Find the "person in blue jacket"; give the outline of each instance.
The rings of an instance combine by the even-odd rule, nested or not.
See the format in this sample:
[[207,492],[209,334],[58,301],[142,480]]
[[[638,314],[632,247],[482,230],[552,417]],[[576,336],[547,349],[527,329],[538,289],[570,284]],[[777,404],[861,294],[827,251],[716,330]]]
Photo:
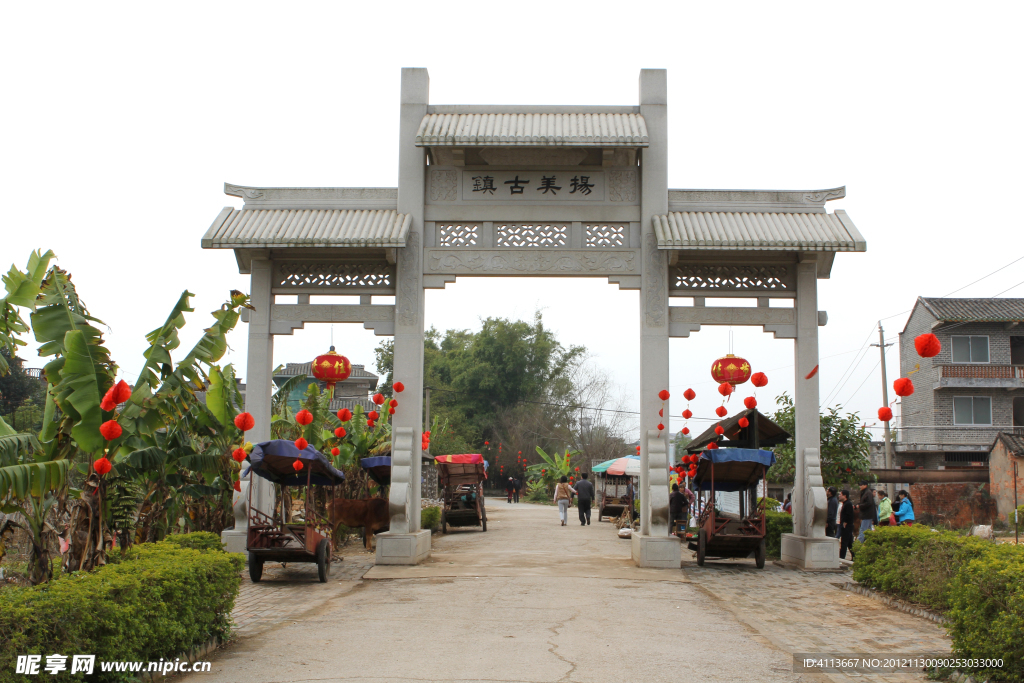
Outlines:
[[911,525],[915,519],[913,504],[909,494],[905,489],[898,492],[896,504],[893,505],[893,511],[899,525]]

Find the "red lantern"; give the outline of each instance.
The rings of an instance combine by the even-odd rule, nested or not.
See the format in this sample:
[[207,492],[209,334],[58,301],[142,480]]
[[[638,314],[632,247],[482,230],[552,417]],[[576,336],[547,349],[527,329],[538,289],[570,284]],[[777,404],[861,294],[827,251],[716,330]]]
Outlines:
[[750,379],[751,383],[756,387],[760,388],[765,386],[768,382],[767,376],[762,372],[752,374]]
[[108,459],[104,456],[94,461],[93,466],[96,472],[101,476],[109,473],[112,468],[112,465]]
[[717,443],[716,442],[712,442],[707,445],[707,449],[710,450],[717,450],[719,447]]
[[666,389],[665,391],[664,389],[660,391],[658,395],[660,400],[665,401],[669,400],[670,396],[670,394]]
[[336,456],[340,455],[340,450],[338,447],[334,447],[331,451],[332,456]]
[[724,417],[726,416],[728,411],[727,410],[724,406],[720,406],[715,409],[716,414],[720,417]]
[[397,408],[398,403],[396,399],[391,399],[389,402],[389,406],[393,408]]
[[235,449],[232,453],[232,458],[237,462],[241,463],[245,459],[247,455],[244,448],[239,448]]
[[485,446],[489,446],[489,441],[485,441]]
[[253,428],[255,423],[252,415],[246,411],[234,417],[234,423],[237,428],[244,432]]
[[933,333],[926,333],[916,337],[914,341],[916,351],[921,357],[928,358],[936,356],[941,350],[941,344],[938,338]]
[[757,404],[756,398],[752,396],[744,398],[744,404],[747,409],[752,409],[756,408]]
[[890,421],[893,417],[892,410],[888,407],[883,407],[878,410],[878,418],[883,421],[886,422]]
[[659,431],[660,431],[664,429],[664,425],[661,423],[659,423],[657,427]]
[[374,420],[367,419],[367,427],[372,429],[373,428],[375,427],[375,423]]
[[733,393],[734,388],[731,384],[726,382],[719,385],[718,387],[718,391],[723,397],[727,397]]
[[308,441],[304,438],[300,437],[295,440],[294,444],[297,449],[301,450],[305,450],[308,446]]
[[392,407],[388,409],[389,415],[394,415],[396,411],[395,408]]
[[682,430],[681,429],[683,435],[688,435],[690,432],[691,431],[687,428],[689,427],[683,427]]
[[720,436],[724,434],[725,430],[724,429],[721,425],[716,425],[716,426],[714,430],[716,434]]
[[101,403],[101,409],[105,411],[113,411],[117,405],[123,403],[129,399],[131,395],[131,389],[125,381],[121,380],[107,391]]
[[296,459],[292,464],[293,469],[297,472],[302,470],[304,466],[301,460],[300,459]]
[[375,421],[379,419],[379,414],[378,412],[374,410],[375,411],[370,411],[367,415],[368,420],[373,421]]
[[659,417],[663,417],[663,410],[665,409],[659,409]]
[[309,424],[313,421],[313,415],[309,410],[303,409],[298,412],[295,417],[296,422],[300,425],[305,426]]
[[346,436],[347,432],[345,428],[341,427],[340,427],[336,429],[335,428],[334,433],[337,438],[343,438]]
[[749,425],[749,420],[745,417],[741,417],[738,421],[738,426],[741,428],[747,428]]
[[728,383],[733,386],[744,383],[750,378],[751,370],[749,363],[744,359],[728,353],[727,355],[718,359],[712,364],[711,371],[712,377],[719,383]]
[[240,481],[236,479],[233,483],[233,489],[237,492],[241,492]]
[[819,365],[815,365],[813,369],[805,376],[805,379],[809,380],[814,377],[817,373],[819,369]]
[[311,365],[311,372],[315,378],[326,383],[328,391],[332,393],[335,383],[343,381],[351,376],[352,368],[350,361],[345,357],[335,352],[335,347],[331,346],[329,352],[316,357]]
[[404,391],[405,387],[403,383],[399,381],[400,382],[396,382],[392,385],[393,389],[396,393],[400,393]]
[[338,419],[342,422],[348,422],[353,417],[353,413],[348,408],[344,408],[339,410],[337,414]]
[[372,401],[378,406],[384,404],[385,398],[382,394],[378,393],[372,397]]
[[102,423],[99,428],[101,435],[108,441],[114,440],[121,436],[123,431],[121,426],[114,420],[109,420],[109,421]]
[[893,382],[893,386],[894,392],[901,397],[911,396],[914,392],[914,387],[912,381],[908,378],[899,378]]
[[684,391],[684,398],[689,401],[694,399],[696,395],[694,391],[690,388]]
[[691,479],[695,477],[697,470],[696,466],[692,466],[688,471],[688,475]]
[[687,409],[682,412],[682,417],[685,419],[689,419],[692,417],[692,413],[693,412],[688,409]]

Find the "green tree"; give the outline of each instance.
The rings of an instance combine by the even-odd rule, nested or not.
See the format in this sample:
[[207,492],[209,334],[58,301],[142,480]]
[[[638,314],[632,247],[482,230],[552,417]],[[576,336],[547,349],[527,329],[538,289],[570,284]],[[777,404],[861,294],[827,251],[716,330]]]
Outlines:
[[5,375],[0,376],[0,415],[13,415],[16,411],[27,403],[35,403],[39,398],[41,385],[39,381],[28,376],[23,367],[24,361],[18,356],[11,357],[7,349],[0,347],[0,353],[4,358],[4,362],[9,368],[9,372]]
[[[820,448],[821,468],[824,485],[842,487],[851,485],[870,469],[870,434],[862,425],[857,413],[840,414],[841,406],[834,406],[820,416]],[[775,447],[776,462],[767,473],[770,482],[793,482],[795,473],[795,445],[791,440],[786,444]],[[780,407],[770,418],[791,434],[795,434],[795,408],[793,400],[786,392],[776,399]]]

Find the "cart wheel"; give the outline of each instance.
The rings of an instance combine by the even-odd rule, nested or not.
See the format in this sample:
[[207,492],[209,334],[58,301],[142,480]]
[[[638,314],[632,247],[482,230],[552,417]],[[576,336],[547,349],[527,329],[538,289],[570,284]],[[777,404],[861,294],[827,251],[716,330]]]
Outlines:
[[326,540],[321,540],[317,547],[316,560],[319,581],[322,583],[326,582],[330,573],[330,543]]
[[487,524],[486,515],[485,513],[482,517],[481,521],[482,531],[485,532],[487,531]]
[[700,529],[698,533],[698,538],[697,561],[698,566],[703,566],[705,562],[706,546],[706,533],[705,529]]
[[260,581],[263,573],[264,560],[258,557],[253,553],[249,551],[248,560],[248,566],[250,579],[255,583]]
[[760,543],[755,550],[754,556],[757,569],[763,569],[765,565],[766,553],[765,539],[761,539]]
[[441,529],[443,534],[447,533],[446,511],[442,510],[441,515]]

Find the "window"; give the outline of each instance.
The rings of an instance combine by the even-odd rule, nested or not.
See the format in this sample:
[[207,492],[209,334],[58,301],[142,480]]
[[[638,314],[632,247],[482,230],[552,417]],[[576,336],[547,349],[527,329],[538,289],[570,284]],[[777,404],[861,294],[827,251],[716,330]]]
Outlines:
[[992,425],[991,397],[953,397],[953,409],[954,425]]
[[986,336],[952,336],[952,361],[955,363],[989,363],[989,338]]

